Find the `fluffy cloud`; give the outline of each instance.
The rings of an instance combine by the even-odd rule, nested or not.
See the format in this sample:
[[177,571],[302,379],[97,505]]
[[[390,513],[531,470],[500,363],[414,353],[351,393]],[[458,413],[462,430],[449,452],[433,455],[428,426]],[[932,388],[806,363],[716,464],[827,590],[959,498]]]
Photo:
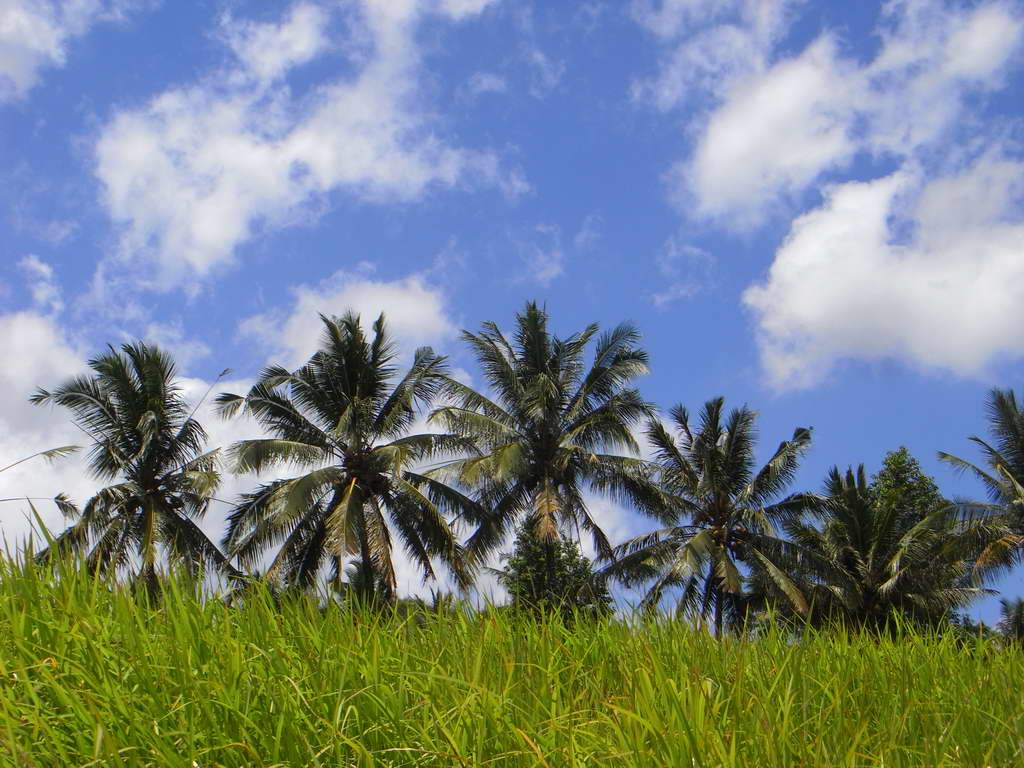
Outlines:
[[650,0],[637,0],[631,5],[634,18],[665,45],[658,75],[653,78],[636,81],[633,85],[633,97],[649,102],[661,110],[669,110],[703,95],[711,95],[717,101],[737,80],[767,70],[773,49],[786,29],[794,8],[801,4],[801,0],[664,0],[657,6]]
[[[976,376],[1001,357],[1024,355],[1024,347],[1010,328],[1020,317],[1022,263],[1020,166],[1001,126],[980,120],[986,96],[1000,88],[1019,59],[1024,23],[1019,6],[995,0],[978,4],[909,0],[883,4],[877,28],[879,47],[869,57],[852,58],[838,35],[826,30],[799,52],[779,48],[797,3],[744,0],[718,5],[712,14],[698,0],[667,0],[656,7],[639,2],[636,16],[667,42],[661,75],[637,86],[637,94],[664,110],[699,100],[691,153],[669,175],[675,195],[689,216],[740,233],[804,205],[809,191],[820,190],[825,204],[796,218],[763,283],[748,289],[743,300],[755,313],[763,365],[776,387],[809,386],[819,382],[842,358],[897,359],[928,368]],[[875,180],[864,180],[859,158],[874,159],[894,170]]]
[[[81,445],[84,437],[60,413],[31,405],[27,400],[39,386],[49,386],[85,370],[83,349],[62,329],[54,316],[29,310],[0,315],[0,338],[4,339],[0,362],[0,387],[4,393],[0,406],[0,467],[5,467],[36,452],[63,445]],[[92,485],[85,475],[83,458],[79,456],[62,459],[49,468],[38,458],[0,473],[0,497],[5,499],[30,497],[42,500],[34,502],[48,525],[60,528],[60,514],[48,500],[61,491],[77,494],[87,493]],[[32,529],[31,511],[27,502],[5,501],[0,504],[0,530],[11,547]]]
[[864,62],[847,57],[835,36],[827,31],[796,55],[779,55],[778,46],[796,4],[780,0],[725,3],[704,27],[696,21],[697,2],[668,2],[640,17],[651,25],[662,23],[661,34],[673,42],[658,78],[637,84],[636,92],[666,110],[700,95],[709,108],[695,123],[696,139],[692,153],[672,174],[675,193],[694,217],[717,220],[739,229],[760,225],[779,203],[794,200],[827,173],[845,168],[860,152],[902,160],[915,159],[962,127],[970,99],[998,87],[1022,39],[1024,20],[1013,6],[994,1],[969,9],[921,0],[887,4],[879,26],[880,48],[872,60]]
[[415,347],[427,345],[435,346],[455,336],[456,327],[451,319],[444,295],[417,274],[390,282],[371,279],[369,269],[358,272],[339,272],[315,286],[300,286],[294,289],[294,304],[286,311],[268,313],[251,317],[242,323],[242,332],[261,341],[277,362],[288,367],[298,366],[312,354],[321,335],[322,324],[318,314],[339,315],[349,310],[359,313],[364,324],[368,325],[384,312],[390,332],[405,353],[411,353]]
[[[518,175],[504,171],[494,153],[453,147],[441,137],[418,87],[422,62],[415,38],[418,25],[432,10],[452,20],[468,18],[488,5],[480,0],[450,0],[439,5],[408,0],[360,0],[346,18],[347,37],[335,43],[323,32],[331,20],[321,6],[298,2],[279,23],[254,23],[225,18],[221,35],[237,59],[234,65],[192,86],[168,90],[141,108],[119,111],[101,133],[96,146],[96,169],[110,216],[121,225],[120,267],[133,267],[136,279],[159,289],[186,285],[232,263],[236,247],[265,228],[282,226],[315,216],[331,193],[342,191],[368,201],[405,201],[419,199],[429,188],[472,184],[495,185],[511,196],[527,188]],[[355,71],[301,94],[292,94],[290,78],[301,65],[337,48]]]
[[64,307],[61,289],[57,283],[53,267],[34,254],[30,254],[18,261],[18,266],[28,279],[28,285],[35,307],[54,313],[59,313]]
[[899,358],[926,368],[947,370],[965,376],[978,375],[999,358],[1024,356],[1024,341],[1019,332],[1024,316],[1024,164],[988,154],[959,173],[928,181],[907,170],[872,181],[840,184],[829,188],[824,205],[798,218],[776,256],[765,283],[750,288],[743,298],[757,318],[763,363],[773,385],[780,387],[811,386],[826,377],[837,361],[846,358],[874,359]]
[[38,82],[42,70],[47,67],[62,67],[66,62],[68,46],[71,40],[84,34],[97,22],[118,19],[138,3],[131,0],[0,0],[0,103],[22,97]]

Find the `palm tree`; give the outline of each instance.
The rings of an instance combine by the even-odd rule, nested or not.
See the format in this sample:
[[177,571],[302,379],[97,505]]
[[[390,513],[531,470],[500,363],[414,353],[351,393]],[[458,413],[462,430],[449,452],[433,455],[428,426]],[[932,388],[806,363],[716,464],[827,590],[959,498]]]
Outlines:
[[778,500],[792,480],[801,457],[810,445],[811,430],[798,427],[790,440],[781,443],[768,463],[755,472],[756,413],[745,406],[725,415],[723,397],[705,403],[697,432],[692,431],[688,411],[679,404],[670,412],[675,435],[656,417],[649,421],[647,435],[657,452],[651,467],[657,495],[648,495],[647,511],[660,517],[665,527],[627,541],[615,549],[617,559],[605,572],[630,587],[653,580],[642,605],[655,608],[669,588],[681,589],[678,612],[712,622],[719,637],[727,624],[739,624],[745,611],[743,567],[774,582],[798,612],[807,611],[806,601],[783,564],[794,555],[787,543],[774,534],[776,525],[808,503],[805,495],[794,495]]
[[76,521],[40,556],[47,557],[54,551],[87,552],[87,564],[102,574],[119,569],[138,570],[133,579],[152,593],[158,588],[157,566],[162,555],[196,575],[207,565],[226,573],[235,573],[228,561],[197,525],[219,483],[218,450],[205,450],[206,434],[175,382],[175,367],[171,357],[156,347],[140,342],[109,351],[88,363],[94,375],[73,378],[52,392],[41,389],[30,399],[34,404],[55,404],[70,410],[75,424],[93,440],[88,462],[93,476],[101,482],[122,481],[99,490],[80,510],[66,503],[61,510]]
[[1024,598],[1017,598],[1011,600],[1001,599],[1001,618],[997,625],[997,629],[1007,640],[1016,644],[1024,644]]
[[621,480],[637,470],[639,460],[615,454],[617,450],[639,451],[630,429],[653,410],[629,384],[648,371],[646,353],[638,347],[639,333],[627,323],[599,336],[588,368],[583,357],[599,329],[594,324],[561,340],[550,333],[547,312],[531,301],[518,316],[511,340],[491,321],[478,333],[463,331],[463,337],[475,354],[490,392],[489,397],[451,379],[445,389],[450,402],[434,411],[430,420],[443,424],[448,430],[472,437],[480,454],[462,458],[435,470],[433,474],[477,491],[481,506],[489,512],[467,542],[467,549],[477,562],[502,544],[512,527],[528,514],[539,537],[550,542],[573,529],[578,539],[580,527],[591,534],[597,551],[609,556],[612,547],[589,511],[583,495],[586,488],[623,489]]
[[[800,553],[804,577],[798,582],[813,606],[812,618],[816,623],[838,619],[860,627],[882,629],[896,612],[919,622],[935,623],[988,591],[972,583],[972,559],[983,544],[987,529],[957,518],[956,507],[942,499],[930,478],[920,475],[926,486],[930,486],[932,499],[928,504],[887,503],[886,497],[879,493],[879,479],[869,485],[862,464],[857,471],[833,468],[828,475],[824,492],[811,507],[815,519],[789,518],[783,528]],[[887,470],[901,456],[899,452],[887,456]],[[917,499],[925,499],[929,494],[928,487]]]
[[987,469],[945,452],[939,452],[939,458],[961,472],[972,474],[982,482],[989,497],[990,504],[974,503],[961,505],[979,517],[988,517],[992,524],[1002,524],[1004,529],[1001,536],[994,537],[979,557],[979,563],[1007,569],[1019,563],[1024,553],[1024,410],[1020,406],[1013,391],[995,388],[989,392],[987,407],[990,430],[993,440],[989,442],[976,435],[968,438],[981,448]]
[[236,472],[260,472],[284,465],[302,469],[302,475],[268,482],[242,497],[230,515],[224,545],[246,567],[256,566],[267,547],[281,544],[267,571],[268,578],[287,587],[310,588],[327,561],[339,586],[346,572],[346,559],[355,557],[350,583],[367,599],[396,600],[392,529],[427,577],[434,577],[432,558],[443,560],[461,586],[470,579],[454,532],[444,516],[449,513],[475,519],[474,502],[442,483],[413,471],[418,463],[466,449],[466,440],[450,434],[408,434],[419,407],[427,407],[446,380],[447,362],[428,348],[419,348],[408,371],[396,383],[395,348],[387,333],[383,314],[376,321],[368,338],[357,315],[349,313],[338,319],[321,315],[324,330],[320,346],[304,366],[293,372],[277,366],[268,367],[245,396],[223,393],[217,400],[224,417],[245,410],[273,437],[241,441],[230,448]]

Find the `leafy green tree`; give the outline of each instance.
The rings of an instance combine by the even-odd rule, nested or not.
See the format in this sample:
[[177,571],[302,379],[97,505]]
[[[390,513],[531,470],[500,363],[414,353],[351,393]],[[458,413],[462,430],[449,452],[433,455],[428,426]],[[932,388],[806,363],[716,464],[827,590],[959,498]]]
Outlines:
[[507,557],[505,570],[498,573],[501,583],[509,593],[515,609],[541,615],[558,613],[568,620],[580,615],[599,617],[611,612],[611,599],[605,580],[595,573],[591,563],[580,551],[578,543],[566,537],[552,539],[540,538],[533,529],[533,521],[527,519],[519,527],[513,552]]
[[175,382],[175,367],[171,358],[157,347],[141,343],[124,345],[88,362],[94,374],[73,378],[51,392],[41,389],[30,399],[37,404],[54,404],[70,410],[75,424],[93,440],[88,462],[93,476],[101,482],[120,481],[97,492],[80,511],[65,501],[61,509],[75,521],[43,554],[44,559],[55,551],[87,552],[88,566],[102,573],[125,568],[152,593],[158,589],[158,564],[164,557],[198,575],[203,568],[212,567],[224,573],[235,573],[229,562],[197,525],[220,481],[217,450],[206,450],[207,435]]
[[467,449],[467,441],[453,434],[409,434],[419,408],[427,408],[446,380],[447,362],[428,348],[419,348],[409,369],[399,379],[394,348],[381,314],[368,336],[355,313],[338,318],[321,317],[325,328],[319,347],[305,365],[293,372],[277,366],[268,367],[245,396],[223,393],[217,400],[224,417],[245,410],[273,437],[240,441],[230,451],[236,472],[260,472],[285,465],[303,470],[298,476],[268,482],[242,497],[230,515],[224,542],[230,553],[249,569],[257,565],[267,548],[280,543],[266,576],[286,587],[305,589],[313,585],[325,564],[329,564],[335,583],[344,581],[347,561],[351,559],[349,586],[367,603],[392,602],[397,598],[392,539],[395,535],[428,577],[434,578],[433,558],[444,563],[462,586],[470,581],[462,550],[445,515],[462,515],[472,521],[478,508],[471,500],[443,483],[413,471],[421,463]]
[[706,402],[697,431],[692,430],[688,411],[679,404],[670,412],[675,435],[658,419],[650,419],[647,434],[657,453],[651,467],[655,493],[637,494],[644,499],[646,512],[659,516],[666,526],[626,542],[616,549],[617,559],[606,572],[629,586],[654,581],[643,601],[648,608],[658,605],[667,589],[679,589],[678,612],[712,622],[716,635],[742,622],[748,603],[743,594],[744,569],[761,574],[781,591],[798,613],[808,609],[804,596],[786,569],[794,554],[786,541],[776,535],[776,526],[808,502],[802,494],[779,498],[790,484],[811,439],[810,429],[796,428],[791,439],[781,443],[765,466],[755,469],[756,413],[745,406],[725,414],[723,397]]
[[638,347],[639,334],[630,324],[622,324],[597,338],[591,363],[585,364],[586,351],[599,332],[597,324],[562,339],[550,333],[548,313],[531,301],[518,316],[510,339],[492,322],[485,323],[480,333],[463,332],[463,337],[475,354],[490,392],[488,397],[452,379],[445,390],[450,402],[436,410],[430,418],[452,431],[472,438],[480,454],[458,459],[434,471],[435,475],[475,490],[486,515],[466,544],[476,562],[501,545],[511,528],[528,516],[536,536],[549,541],[582,528],[591,535],[598,553],[610,555],[612,546],[589,511],[583,494],[588,487],[606,490],[623,489],[622,480],[639,470],[640,460],[615,453],[622,450],[636,454],[639,449],[630,430],[651,412],[651,407],[630,384],[648,371],[646,353]]
[[1024,643],[1024,598],[1010,599],[1001,599],[1001,618],[997,625],[997,629],[1008,641],[1019,645]]
[[944,499],[933,481],[904,447],[887,455],[880,472],[868,483],[863,467],[843,473],[833,467],[827,479],[824,493],[813,507],[813,519],[791,518],[783,528],[800,553],[800,566],[809,577],[800,586],[813,604],[811,620],[819,622],[838,620],[872,629],[884,628],[896,613],[918,622],[934,625],[987,591],[972,583],[973,561],[987,534],[987,530],[959,517],[956,506]]

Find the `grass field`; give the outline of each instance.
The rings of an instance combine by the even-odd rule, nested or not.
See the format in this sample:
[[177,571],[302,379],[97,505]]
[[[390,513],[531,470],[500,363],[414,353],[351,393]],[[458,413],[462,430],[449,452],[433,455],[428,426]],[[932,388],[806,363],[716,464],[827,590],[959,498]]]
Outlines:
[[375,622],[301,602],[275,608],[271,600],[256,596],[241,608],[200,601],[174,588],[157,609],[74,573],[60,579],[0,565],[0,759],[3,765],[302,766],[552,766],[601,765],[676,766],[1024,766],[1024,709],[1020,694],[1024,653],[980,642],[965,647],[950,639],[913,637],[877,640],[833,634],[791,642],[781,634],[745,641],[720,641],[672,622],[567,626],[518,622],[503,616],[446,616]]

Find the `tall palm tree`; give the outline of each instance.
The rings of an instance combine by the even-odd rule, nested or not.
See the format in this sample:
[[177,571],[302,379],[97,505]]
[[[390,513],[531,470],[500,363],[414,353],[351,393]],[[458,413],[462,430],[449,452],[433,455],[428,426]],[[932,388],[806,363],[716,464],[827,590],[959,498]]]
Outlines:
[[972,560],[985,540],[987,530],[957,516],[956,507],[943,500],[935,489],[933,502],[927,507],[885,503],[874,485],[868,483],[862,464],[855,473],[852,469],[843,474],[835,466],[828,475],[824,492],[811,507],[814,519],[789,518],[783,527],[790,540],[800,550],[803,576],[798,582],[813,606],[813,621],[839,620],[874,629],[883,628],[895,612],[922,622],[933,622],[956,611],[988,591],[972,583]]
[[647,435],[657,452],[651,466],[658,495],[649,496],[648,511],[661,517],[665,527],[627,541],[616,549],[617,560],[606,569],[607,574],[630,586],[654,580],[643,601],[649,609],[659,604],[667,589],[680,589],[679,613],[712,622],[716,636],[743,618],[745,601],[743,595],[744,569],[760,573],[779,587],[799,613],[807,610],[806,600],[783,564],[794,555],[786,542],[775,534],[776,526],[807,504],[807,497],[801,494],[778,499],[792,481],[801,457],[810,445],[811,430],[798,427],[790,440],[782,442],[766,465],[755,472],[756,413],[745,406],[725,414],[723,397],[705,403],[696,433],[691,429],[689,412],[679,404],[670,413],[675,435],[658,419],[649,420]]
[[479,333],[462,332],[480,365],[490,396],[450,379],[445,390],[450,402],[434,411],[430,418],[454,432],[472,437],[480,453],[451,462],[432,474],[476,490],[481,505],[488,513],[466,544],[469,552],[477,561],[500,546],[513,526],[529,514],[535,533],[549,542],[570,531],[587,530],[599,553],[610,554],[611,544],[587,508],[583,493],[589,486],[610,490],[623,487],[618,481],[636,471],[640,460],[618,455],[616,451],[639,452],[631,428],[652,412],[651,407],[630,384],[648,371],[646,353],[638,347],[639,333],[627,323],[599,336],[589,367],[584,360],[588,346],[598,333],[597,324],[562,339],[550,333],[548,313],[531,301],[517,317],[511,340],[492,322],[485,323]]
[[434,577],[432,557],[444,562],[461,585],[469,583],[462,552],[446,514],[476,517],[474,502],[442,483],[414,471],[419,463],[466,449],[467,441],[453,434],[408,434],[419,408],[427,408],[446,380],[447,362],[428,348],[419,348],[408,371],[396,381],[395,348],[386,331],[384,316],[378,318],[369,337],[361,326],[359,316],[351,313],[335,319],[320,315],[325,327],[318,351],[294,373],[278,366],[268,367],[246,395],[223,394],[217,399],[223,416],[245,410],[273,437],[241,441],[230,448],[236,472],[260,472],[284,465],[301,469],[301,475],[269,482],[242,497],[230,515],[224,543],[231,555],[250,568],[258,563],[267,547],[280,544],[266,576],[288,587],[311,587],[327,562],[337,583],[354,570],[350,583],[363,597],[395,601],[397,588],[393,559],[393,532],[428,577]]
[[34,404],[55,404],[70,410],[75,424],[93,440],[88,462],[93,476],[101,482],[120,481],[97,492],[80,511],[67,503],[61,509],[76,521],[56,539],[42,557],[57,551],[88,552],[87,563],[101,573],[123,568],[135,572],[135,579],[152,592],[158,588],[158,564],[163,556],[197,574],[207,565],[229,574],[235,570],[197,525],[219,483],[218,450],[206,450],[207,435],[175,382],[175,367],[171,358],[158,348],[141,342],[110,350],[88,363],[94,375],[73,378],[51,392],[41,389],[30,399]]
[[944,452],[939,452],[939,458],[961,472],[972,474],[981,481],[989,497],[989,504],[963,504],[976,516],[989,518],[993,524],[1003,524],[1003,535],[994,537],[979,557],[979,563],[1007,569],[1021,562],[1024,557],[1024,413],[1013,391],[993,388],[988,395],[987,409],[991,441],[975,436],[968,438],[980,447],[987,468],[980,467],[969,461]]
[[1024,644],[1024,598],[1009,599],[1000,599],[1001,611],[1001,618],[997,625],[998,631],[1008,640],[1017,644]]

